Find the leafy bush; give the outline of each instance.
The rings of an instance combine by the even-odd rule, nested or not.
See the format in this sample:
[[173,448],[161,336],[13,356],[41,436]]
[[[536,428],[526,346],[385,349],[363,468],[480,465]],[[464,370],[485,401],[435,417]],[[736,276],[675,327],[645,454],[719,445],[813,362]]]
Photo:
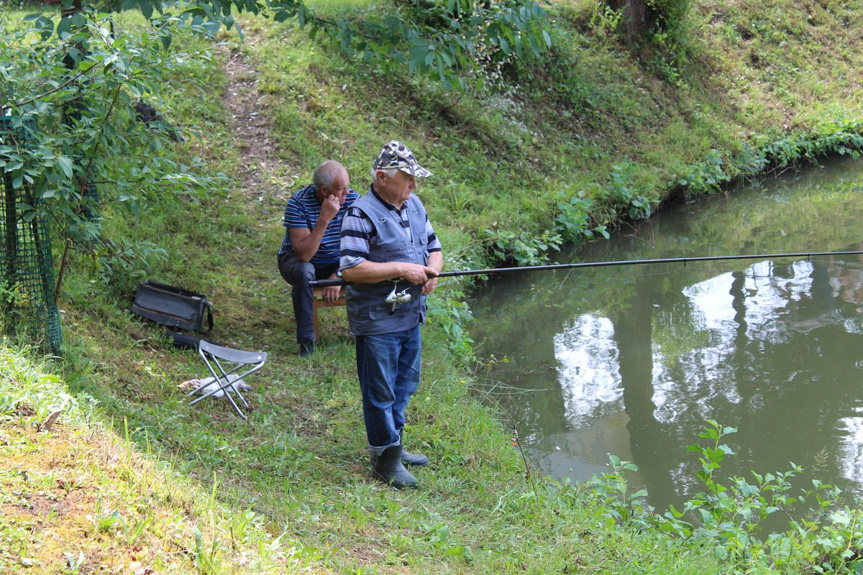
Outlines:
[[547,14],[537,1],[529,0],[505,0],[493,2],[470,0],[408,0],[400,3],[399,9],[385,18],[368,20],[354,25],[341,18],[334,22],[312,15],[302,3],[289,0],[287,5],[296,4],[292,9],[278,11],[275,16],[278,21],[298,15],[301,26],[311,24],[313,32],[320,28],[326,29],[347,54],[361,53],[366,60],[375,61],[385,69],[392,70],[407,65],[409,73],[426,75],[434,78],[447,89],[454,87],[464,90],[484,87],[490,71],[497,69],[502,63],[529,56],[537,57],[551,46],[551,37],[547,30]]
[[167,251],[151,242],[142,240],[136,241],[121,237],[118,241],[107,239],[97,244],[93,249],[91,261],[94,267],[94,274],[105,288],[113,289],[116,294],[130,294],[139,283],[148,277],[153,268],[154,264],[166,261],[168,257]]
[[646,502],[648,492],[642,488],[632,493],[624,474],[629,471],[637,471],[637,467],[634,463],[623,461],[613,454],[609,454],[612,472],[594,476],[588,484],[590,488],[590,496],[602,508],[607,510],[606,515],[609,527],[620,526],[637,526],[646,527],[650,526],[649,520],[652,509]]
[[547,230],[538,235],[523,231],[519,232],[495,228],[485,230],[486,235],[489,241],[489,249],[490,255],[494,261],[510,262],[519,266],[536,265],[548,262],[550,250],[559,251],[563,241],[559,233]]
[[[723,160],[720,154],[717,150],[711,150],[705,160],[698,162],[690,167],[688,173],[683,176],[676,182],[680,187],[684,188],[689,192],[695,195],[711,194],[719,191],[722,184],[729,182],[731,178],[723,169]],[[674,182],[669,185],[673,186]]]
[[795,132],[783,137],[764,144],[761,149],[765,165],[772,165],[779,167],[814,161],[821,157],[831,154],[848,155],[857,158],[863,149],[863,124],[857,121],[844,122],[838,121],[823,125],[811,133]]
[[446,297],[434,297],[429,299],[430,316],[434,322],[441,326],[446,336],[447,347],[454,357],[460,361],[467,363],[475,360],[473,349],[474,340],[469,333],[468,327],[473,319],[468,303],[464,301],[465,295],[463,289],[446,289]]
[[734,177],[740,176],[745,177],[758,175],[763,172],[768,163],[767,159],[762,151],[749,144],[744,141],[741,153],[733,159],[729,167],[730,175]]
[[611,218],[619,214],[623,214],[634,220],[646,218],[652,214],[652,204],[647,192],[636,179],[636,175],[639,173],[638,166],[630,162],[625,162],[614,165],[607,181],[598,192],[598,199],[603,202],[603,206],[612,211]]
[[179,73],[189,60],[209,58],[206,52],[172,52],[167,48],[171,35],[178,33],[179,21],[166,15],[151,22],[151,27],[138,36],[122,34],[112,16],[85,10],[57,22],[39,14],[27,18],[32,25],[18,29],[4,28],[0,41],[5,62],[2,70],[7,99],[1,113],[9,119],[12,131],[0,134],[0,172],[15,189],[27,186],[36,202],[22,206],[23,217],[45,216],[64,246],[59,275],[61,281],[69,250],[73,247],[91,255],[100,276],[108,280],[113,272],[157,253],[146,247],[140,257],[132,255],[136,246],[126,239],[118,252],[103,236],[103,214],[126,213],[136,217],[142,207],[166,194],[218,189],[225,177],[221,174],[207,175],[170,158],[165,148],[176,134],[163,120],[140,121],[135,107],[143,101],[156,99],[165,74]]
[[558,192],[558,200],[557,204],[558,214],[555,220],[557,228],[566,242],[576,242],[583,238],[592,239],[599,234],[607,240],[610,236],[605,226],[596,223],[591,215],[594,205],[594,200],[583,191],[580,192],[567,200],[562,192]]
[[[863,569],[863,525],[860,513],[838,505],[839,489],[813,479],[812,488],[795,493],[790,482],[803,470],[792,462],[790,471],[762,474],[751,472],[752,479],[731,476],[727,484],[717,480],[723,461],[735,453],[724,441],[724,437],[737,431],[709,419],[700,435],[705,443],[689,445],[688,450],[697,454],[701,467],[696,476],[703,489],[684,503],[680,511],[672,505],[665,513],[657,513],[646,503],[647,492],[641,488],[633,493],[625,478],[625,472],[638,470],[635,465],[611,456],[612,472],[593,478],[589,496],[605,510],[610,525],[623,528],[656,531],[674,539],[709,549],[728,566],[728,572],[741,573],[772,571],[825,573],[829,572],[858,573]],[[789,516],[789,529],[760,538],[766,518],[778,514]]]

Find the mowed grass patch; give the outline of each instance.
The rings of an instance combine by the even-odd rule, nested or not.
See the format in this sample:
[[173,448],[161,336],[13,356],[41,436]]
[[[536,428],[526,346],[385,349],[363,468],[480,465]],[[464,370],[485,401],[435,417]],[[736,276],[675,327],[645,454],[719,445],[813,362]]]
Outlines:
[[[4,464],[0,476],[0,569],[5,573],[77,573],[96,572],[179,573],[318,572],[304,568],[309,559],[279,534],[266,531],[262,518],[243,507],[233,507],[220,501],[214,484],[210,493],[173,467],[162,449],[144,440],[135,441],[130,432],[120,436],[96,409],[96,403],[86,396],[69,394],[62,379],[32,360],[32,353],[0,349],[0,451]],[[126,421],[116,426],[126,432]]]

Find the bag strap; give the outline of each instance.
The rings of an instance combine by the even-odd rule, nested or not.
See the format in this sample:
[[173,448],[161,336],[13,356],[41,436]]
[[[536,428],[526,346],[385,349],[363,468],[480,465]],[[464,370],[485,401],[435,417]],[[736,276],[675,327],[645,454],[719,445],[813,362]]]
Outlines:
[[206,302],[207,318],[208,327],[204,334],[208,333],[212,331],[214,324],[213,316],[212,311],[212,304],[208,301]]

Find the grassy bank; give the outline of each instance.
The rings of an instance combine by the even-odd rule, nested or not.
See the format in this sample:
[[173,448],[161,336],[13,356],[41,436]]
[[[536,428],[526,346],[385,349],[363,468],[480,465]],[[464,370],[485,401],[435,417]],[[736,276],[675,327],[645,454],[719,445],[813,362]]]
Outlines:
[[[190,60],[157,103],[174,122],[197,127],[200,134],[172,152],[181,158],[199,156],[232,179],[222,195],[167,197],[140,218],[105,212],[110,235],[153,241],[169,255],[140,266],[105,268],[89,257],[75,256],[61,302],[66,342],[64,358],[50,366],[34,365],[29,355],[6,350],[0,394],[0,451],[10,470],[0,477],[2,571],[93,572],[103,565],[118,572],[192,572],[487,573],[520,572],[708,573],[747,567],[745,559],[720,560],[722,544],[683,543],[652,529],[619,529],[610,507],[591,489],[560,486],[527,472],[509,431],[471,393],[458,300],[463,286],[445,283],[426,333],[423,383],[409,411],[406,445],[433,458],[432,467],[418,472],[422,490],[397,493],[370,480],[351,343],[342,309],[322,311],[322,346],[312,362],[297,358],[289,294],[275,267],[284,203],[324,157],[344,162],[358,191],[367,188],[369,163],[383,141],[403,139],[434,174],[420,192],[442,239],[449,269],[503,260],[538,262],[556,245],[610,232],[618,215],[644,216],[671,194],[705,194],[731,178],[744,177],[785,162],[861,146],[863,50],[853,23],[863,20],[860,4],[774,2],[698,3],[675,51],[645,46],[630,51],[615,34],[613,20],[586,1],[553,5],[555,49],[549,59],[504,67],[496,91],[477,97],[449,93],[424,80],[386,76],[305,37],[294,26],[241,18],[247,42],[225,33],[212,42],[185,37],[184,44],[213,56]],[[127,310],[133,286],[145,276],[204,292],[215,304],[214,342],[271,353],[266,369],[250,380],[253,412],[246,423],[216,400],[188,408],[177,385],[203,370],[197,355],[171,348],[159,330],[132,317]],[[35,427],[62,405],[59,424],[47,431]],[[323,13],[349,12],[363,7],[321,2]],[[813,552],[789,568],[808,569],[818,556]]]

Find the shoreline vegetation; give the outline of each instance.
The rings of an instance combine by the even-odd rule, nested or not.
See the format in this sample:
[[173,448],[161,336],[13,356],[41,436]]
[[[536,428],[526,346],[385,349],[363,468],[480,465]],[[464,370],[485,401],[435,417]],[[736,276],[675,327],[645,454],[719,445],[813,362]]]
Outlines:
[[[767,514],[797,505],[783,470],[763,470],[742,482],[721,477],[721,461],[733,451],[733,431],[707,421],[694,456],[702,461],[704,495],[680,509],[648,511],[643,493],[626,484],[627,463],[612,458],[614,472],[582,486],[559,484],[532,467],[492,404],[474,394],[475,361],[464,294],[475,287],[463,280],[441,282],[424,335],[423,381],[407,415],[406,446],[433,459],[430,468],[416,472],[422,489],[394,491],[370,479],[353,352],[343,308],[321,312],[322,343],[312,362],[298,357],[288,289],[275,268],[284,204],[323,159],[335,158],[347,167],[355,190],[367,189],[369,164],[382,143],[400,138],[435,175],[419,190],[443,245],[448,270],[541,263],[563,245],[609,237],[624,218],[636,224],[667,203],[722,191],[726,185],[832,155],[863,151],[863,8],[859,2],[695,2],[681,27],[649,44],[632,45],[621,37],[616,14],[589,0],[562,0],[549,5],[552,52],[536,59],[503,61],[489,70],[487,92],[449,92],[429,80],[388,73],[312,39],[291,24],[237,15],[246,40],[224,30],[211,39],[183,34],[173,40],[187,54],[171,66],[155,104],[169,122],[190,129],[185,142],[153,152],[219,177],[210,193],[165,193],[131,215],[118,203],[103,207],[103,228],[117,250],[71,251],[60,305],[65,339],[63,357],[40,358],[37,350],[7,340],[0,354],[0,573],[659,573],[860,572],[863,542],[860,511],[831,507],[832,488],[815,485],[808,499],[826,501],[813,515],[768,538],[757,527]],[[189,408],[178,385],[203,371],[196,354],[172,348],[163,331],[127,312],[136,285],[148,278],[208,294],[216,319],[213,342],[270,353],[266,368],[249,380],[250,421],[235,417],[227,403],[211,399]],[[313,5],[324,16],[362,18],[364,11],[392,9],[389,2],[318,0]],[[27,12],[0,7],[0,28],[11,29]],[[131,13],[120,18],[126,34],[142,34],[145,21]],[[140,242],[124,252],[122,238]]]

